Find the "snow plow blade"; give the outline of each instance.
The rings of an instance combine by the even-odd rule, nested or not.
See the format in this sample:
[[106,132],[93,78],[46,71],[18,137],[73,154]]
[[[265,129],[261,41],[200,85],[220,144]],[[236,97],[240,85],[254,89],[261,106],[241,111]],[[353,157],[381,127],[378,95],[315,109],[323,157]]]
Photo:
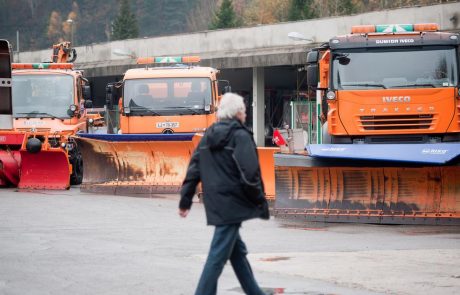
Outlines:
[[15,187],[18,185],[20,175],[21,159],[19,150],[24,140],[24,134],[12,131],[0,131],[0,137],[1,141],[0,146],[0,186],[4,187],[8,186]]
[[196,144],[196,140],[192,140],[195,134],[81,134],[76,139],[82,154],[84,169],[83,182],[81,186],[81,191],[86,192],[109,194],[128,195],[168,193],[178,193],[186,172],[188,164]]
[[[81,188],[83,192],[124,195],[147,195],[165,193],[177,193],[181,188],[192,153],[203,136],[199,134],[188,133],[185,134],[80,134],[76,139],[83,157],[84,173]],[[275,193],[274,182],[274,165],[273,155],[277,148],[258,148],[263,178],[268,199],[273,198]]]
[[25,150],[20,150],[21,162],[21,168],[20,179],[18,184],[18,188],[23,189],[41,189],[56,190],[69,189],[70,183],[71,166],[70,166],[67,153],[63,150],[59,148],[51,148],[46,150],[42,150],[37,153],[31,153]]
[[[261,171],[261,175],[264,185],[265,193],[268,200],[273,202],[275,198],[275,181],[274,158],[274,154],[280,151],[280,148],[276,147],[257,147],[258,155],[259,162]],[[203,135],[201,134],[197,134],[193,137],[194,147],[197,146]]]
[[11,186],[15,187],[19,184],[20,164],[21,160],[20,155],[18,151],[0,151],[0,186],[4,187],[7,186]]
[[257,147],[258,153],[262,179],[263,179],[266,197],[269,201],[273,201],[275,198],[275,181],[274,158],[274,154],[279,151],[279,148],[267,147]]
[[335,222],[352,222],[386,224],[407,224],[460,225],[460,144],[447,144],[375,145],[312,145],[308,147],[309,156],[299,155],[275,154],[276,193],[275,216],[310,221]]

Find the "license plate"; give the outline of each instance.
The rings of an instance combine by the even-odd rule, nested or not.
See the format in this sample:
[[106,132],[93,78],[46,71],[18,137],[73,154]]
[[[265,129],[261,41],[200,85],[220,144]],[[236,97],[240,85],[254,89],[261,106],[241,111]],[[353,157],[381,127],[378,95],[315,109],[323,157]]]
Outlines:
[[178,128],[179,126],[179,122],[157,122],[156,125],[156,127],[161,129],[168,128]]
[[24,125],[29,126],[40,126],[44,124],[44,122],[43,121],[27,120],[28,121],[24,121]]

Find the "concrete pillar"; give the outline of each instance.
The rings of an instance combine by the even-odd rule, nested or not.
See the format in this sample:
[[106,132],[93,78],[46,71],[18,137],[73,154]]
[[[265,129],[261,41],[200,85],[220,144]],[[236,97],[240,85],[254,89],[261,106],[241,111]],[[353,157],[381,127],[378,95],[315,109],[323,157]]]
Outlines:
[[264,71],[264,67],[254,67],[253,70],[253,124],[253,128],[254,138],[257,146],[265,146],[265,137],[264,133],[265,129],[265,101],[264,90],[265,86]]

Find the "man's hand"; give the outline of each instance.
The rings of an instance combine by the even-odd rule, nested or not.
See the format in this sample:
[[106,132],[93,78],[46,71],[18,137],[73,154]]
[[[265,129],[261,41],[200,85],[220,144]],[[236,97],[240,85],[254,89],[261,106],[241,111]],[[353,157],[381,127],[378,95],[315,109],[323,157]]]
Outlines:
[[182,218],[186,218],[190,210],[188,209],[179,209],[179,214]]

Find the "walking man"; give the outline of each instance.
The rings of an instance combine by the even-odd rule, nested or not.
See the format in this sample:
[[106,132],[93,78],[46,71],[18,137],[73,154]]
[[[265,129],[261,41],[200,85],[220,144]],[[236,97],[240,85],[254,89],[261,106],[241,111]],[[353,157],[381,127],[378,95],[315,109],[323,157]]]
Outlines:
[[248,252],[245,245],[240,236],[239,229],[243,221],[254,218],[269,219],[268,207],[261,178],[256,146],[251,132],[243,125],[246,118],[246,111],[242,96],[230,93],[226,93],[222,98],[217,113],[218,122],[212,125],[206,132],[191,159],[181,191],[181,198],[179,206],[179,213],[180,217],[186,217],[191,207],[197,184],[201,181],[203,190],[203,199],[208,225],[216,226],[208,256],[196,290],[195,295],[201,295],[216,294],[218,279],[226,263],[229,259],[237,277],[245,293],[252,295],[260,295],[264,294],[257,284],[246,256]]

